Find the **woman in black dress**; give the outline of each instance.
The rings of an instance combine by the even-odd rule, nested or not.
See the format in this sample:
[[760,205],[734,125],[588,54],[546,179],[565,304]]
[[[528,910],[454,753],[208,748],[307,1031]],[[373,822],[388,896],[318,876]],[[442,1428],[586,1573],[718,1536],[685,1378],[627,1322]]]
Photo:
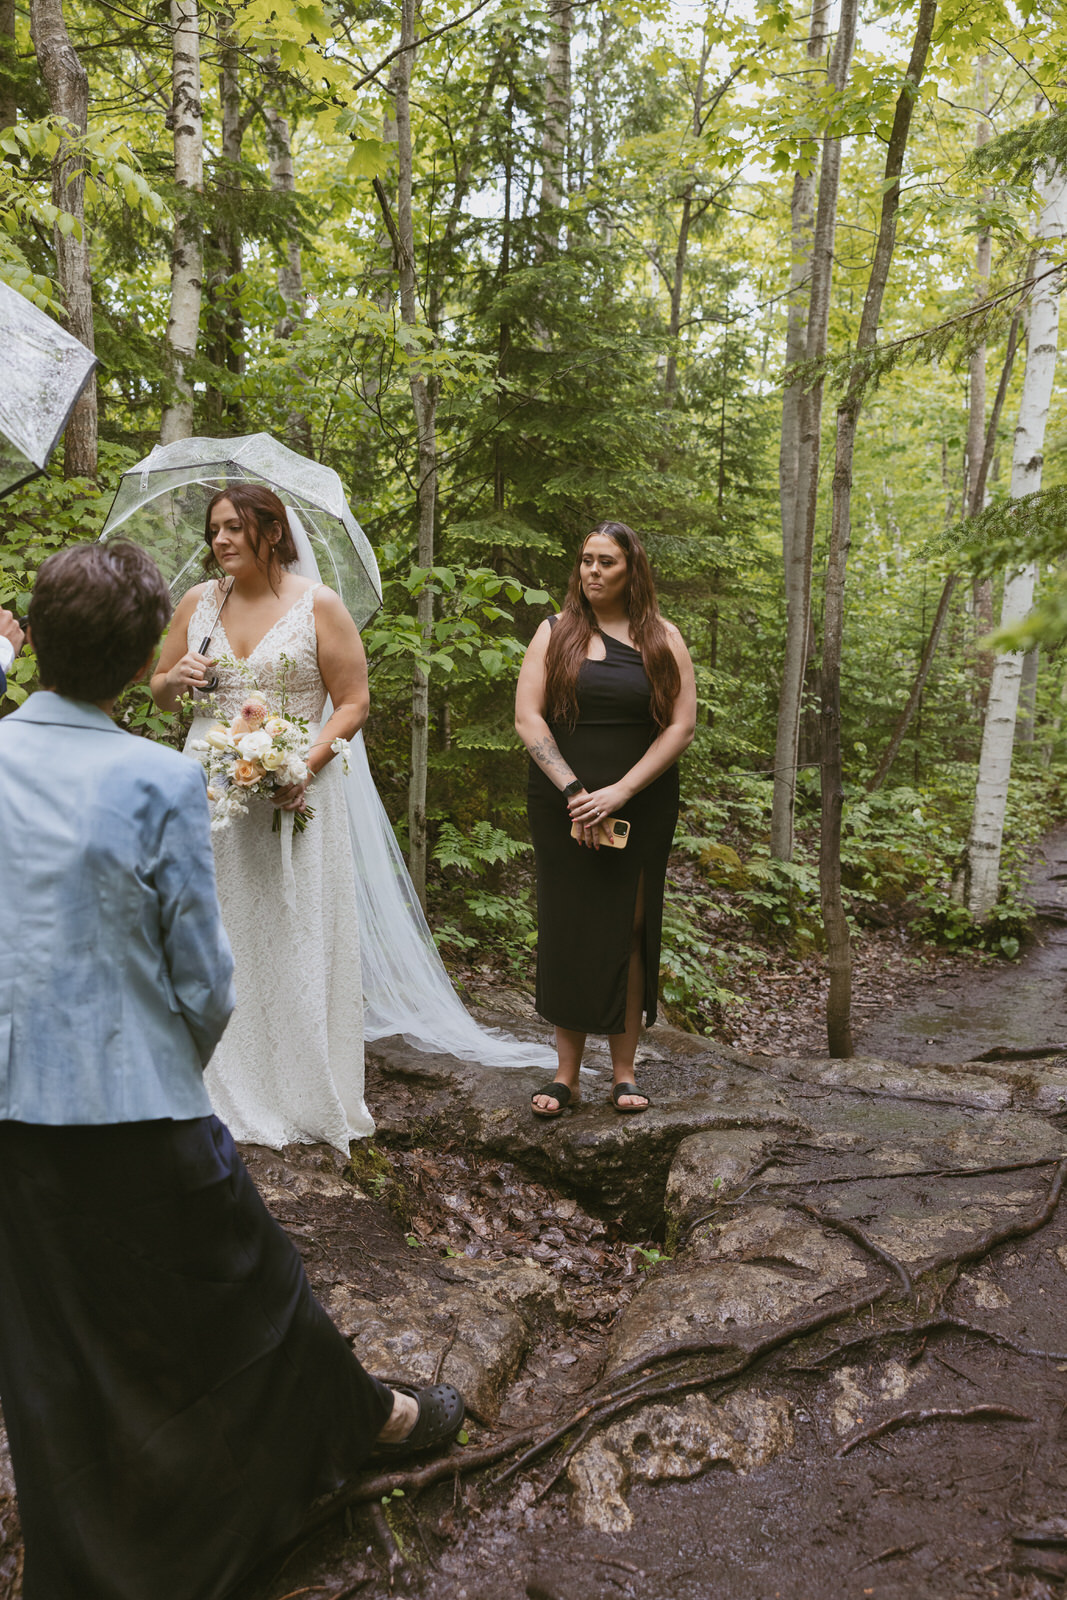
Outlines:
[[[552,1118],[577,1101],[578,1077],[587,1033],[608,1034],[613,1068],[612,1102],[620,1113],[644,1112],[650,1101],[632,1082],[641,1019],[655,1021],[665,872],[678,811],[677,760],[694,737],[696,698],[692,664],[681,635],[660,615],[646,552],[633,530],[620,522],[604,522],[585,539],[573,570],[563,611],[540,626],[524,658],[517,691],[516,728],[531,756],[527,808],[536,854],[539,933],[536,1008],[556,1029],[558,1066],[555,1080],[533,1096],[533,1113]],[[608,846],[604,819],[622,819],[631,826],[625,848]]]

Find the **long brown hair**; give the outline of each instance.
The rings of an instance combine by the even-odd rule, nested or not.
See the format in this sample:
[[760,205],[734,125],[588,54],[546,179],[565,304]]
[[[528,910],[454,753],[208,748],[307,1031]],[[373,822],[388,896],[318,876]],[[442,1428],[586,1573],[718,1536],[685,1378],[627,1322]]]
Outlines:
[[594,612],[581,586],[581,563],[586,544],[596,534],[611,538],[623,553],[628,569],[626,600],[630,632],[642,659],[651,687],[651,717],[660,730],[670,723],[673,707],[681,686],[680,674],[657,603],[654,581],[646,552],[634,530],[621,522],[607,521],[596,526],[583,540],[569,580],[567,594],[557,622],[553,626],[546,656],[546,719],[574,727],[578,713],[578,677],[591,637],[597,626]]
[[[247,536],[255,561],[269,576],[274,587],[273,561],[284,567],[297,561],[297,552],[284,504],[276,494],[266,486],[250,482],[237,482],[213,495],[206,509],[204,539],[207,549],[202,561],[206,574],[222,579],[224,573],[214,554],[210,516],[217,504],[225,498],[231,501]],[[280,537],[274,545],[269,542],[268,534],[275,523],[280,527]]]

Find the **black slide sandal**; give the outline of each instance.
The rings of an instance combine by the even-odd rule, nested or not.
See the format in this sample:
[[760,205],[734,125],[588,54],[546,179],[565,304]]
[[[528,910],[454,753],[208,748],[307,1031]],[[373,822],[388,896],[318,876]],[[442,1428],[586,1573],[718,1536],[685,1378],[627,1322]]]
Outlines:
[[[535,1091],[531,1097],[532,1113],[544,1119],[553,1119],[561,1116],[567,1108],[576,1108],[580,1103],[580,1099],[567,1084],[556,1080]],[[549,1097],[557,1101],[557,1108],[553,1110],[541,1108],[532,1103],[537,1097]]]
[[[621,1082],[614,1085],[611,1094],[611,1099],[615,1109],[620,1114],[629,1115],[642,1113],[649,1109],[651,1102],[645,1091],[641,1090],[633,1083]],[[621,1095],[639,1096],[644,1100],[645,1104],[624,1106],[619,1104],[619,1099]]]

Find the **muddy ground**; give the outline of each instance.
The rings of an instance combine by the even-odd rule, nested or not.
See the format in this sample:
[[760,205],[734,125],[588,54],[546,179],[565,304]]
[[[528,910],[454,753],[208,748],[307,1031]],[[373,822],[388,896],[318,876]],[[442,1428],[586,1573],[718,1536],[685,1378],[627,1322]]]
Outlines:
[[[656,1104],[644,1117],[621,1118],[606,1105],[606,1072],[587,1076],[582,1109],[549,1125],[528,1115],[535,1073],[494,1073],[385,1042],[369,1055],[368,1094],[380,1131],[347,1168],[324,1148],[245,1152],[267,1202],[300,1249],[315,1288],[365,1364],[384,1376],[456,1381],[472,1407],[467,1439],[442,1460],[393,1475],[370,1472],[318,1514],[302,1543],[267,1560],[234,1600],[416,1596],[447,1600],[699,1600],[1057,1598],[1067,1593],[1067,1208],[1067,1055],[968,1063],[961,1041],[989,1042],[983,1028],[1029,979],[1027,963],[937,976],[913,1006],[862,1035],[857,1060],[749,1053],[660,1027],[649,1034],[641,1075]],[[1051,859],[1036,989],[1010,1023],[1013,1043],[1036,1049],[1061,1042],[1063,942]],[[20,1557],[17,1516],[0,1434],[0,1600],[17,1600]],[[496,1019],[533,1035],[537,1025],[515,1015]]]
[[[371,1484],[373,1511],[360,1503],[246,1588],[240,1600],[277,1600],[296,1593],[376,1596],[391,1593],[486,1600],[620,1596],[809,1600],[814,1596],[1040,1596],[1060,1593],[1067,1568],[1067,1491],[1067,1207],[1058,1209],[1067,1067],[1054,1061],[941,1072],[883,1063],[748,1059],[662,1029],[643,1073],[657,1106],[641,1120],[615,1117],[592,1079],[582,1111],[547,1128],[527,1118],[525,1074],[492,1077],[392,1048],[377,1052],[370,1092],[382,1111],[388,1163],[358,1173],[366,1200],[307,1174],[307,1158],[254,1157],[256,1176],[302,1247],[314,1282],[363,1358],[377,1370],[452,1377],[473,1399],[478,1417],[452,1461],[499,1447],[494,1464],[392,1497],[393,1478]],[[522,1455],[560,1427],[564,1436],[530,1460]],[[334,1192],[315,1202],[305,1186],[318,1181]]]

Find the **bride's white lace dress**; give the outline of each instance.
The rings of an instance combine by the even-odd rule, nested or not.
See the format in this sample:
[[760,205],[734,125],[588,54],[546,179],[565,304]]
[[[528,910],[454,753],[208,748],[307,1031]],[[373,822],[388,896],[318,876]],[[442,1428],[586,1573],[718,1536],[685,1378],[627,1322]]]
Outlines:
[[[375,1125],[364,1103],[363,1012],[359,931],[353,862],[341,764],[334,759],[315,778],[308,795],[315,814],[301,834],[293,831],[291,813],[282,813],[282,833],[271,831],[275,808],[266,800],[251,798],[247,814],[213,834],[220,905],[235,957],[236,1010],[207,1070],[205,1079],[214,1109],[237,1139],[279,1148],[288,1143],[327,1142],[346,1152],[351,1138],[371,1135]],[[253,683],[275,704],[285,692],[289,714],[307,718],[314,734],[322,717],[327,693],[318,669],[313,586],[304,591],[244,661],[245,673],[220,658],[215,703],[220,721],[234,718]],[[204,592],[188,626],[189,649],[194,650],[209,632],[215,658],[233,657],[222,618],[214,621],[219,599],[212,584]],[[215,717],[196,717],[189,739],[202,738]]]

